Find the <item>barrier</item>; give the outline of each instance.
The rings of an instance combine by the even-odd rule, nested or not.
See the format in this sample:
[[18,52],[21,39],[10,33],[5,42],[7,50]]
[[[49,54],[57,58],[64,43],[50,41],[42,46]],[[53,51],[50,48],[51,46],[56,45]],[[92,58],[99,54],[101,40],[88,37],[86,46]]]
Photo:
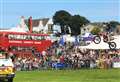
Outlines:
[[53,62],[52,67],[58,69],[62,69],[66,66],[65,65],[64,63],[54,63]]
[[120,68],[120,62],[113,62],[113,68]]

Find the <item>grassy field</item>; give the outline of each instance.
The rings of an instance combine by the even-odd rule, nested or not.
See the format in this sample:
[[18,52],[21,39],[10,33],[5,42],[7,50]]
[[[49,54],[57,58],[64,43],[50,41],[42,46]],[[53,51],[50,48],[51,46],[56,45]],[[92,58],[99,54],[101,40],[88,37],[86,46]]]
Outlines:
[[52,70],[36,71],[26,71],[28,72],[24,71],[16,72],[16,76],[14,80],[14,82],[120,82],[120,69],[111,69],[107,70],[99,69],[90,69],[92,70],[88,69],[89,70],[85,69],[86,70],[81,69],[83,70]]

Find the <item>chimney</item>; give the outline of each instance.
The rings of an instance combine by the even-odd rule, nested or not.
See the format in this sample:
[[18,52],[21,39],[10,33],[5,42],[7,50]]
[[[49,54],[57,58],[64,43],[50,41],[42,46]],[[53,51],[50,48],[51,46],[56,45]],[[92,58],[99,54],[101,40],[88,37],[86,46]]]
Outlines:
[[30,33],[32,33],[32,17],[30,16],[28,20],[29,30]]

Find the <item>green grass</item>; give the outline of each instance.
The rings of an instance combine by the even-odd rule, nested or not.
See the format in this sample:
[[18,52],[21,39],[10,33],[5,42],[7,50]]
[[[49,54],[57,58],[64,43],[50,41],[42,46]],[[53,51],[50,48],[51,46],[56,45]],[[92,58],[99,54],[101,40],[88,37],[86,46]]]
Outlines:
[[84,69],[86,70],[81,69],[83,70],[52,70],[36,71],[26,71],[28,72],[24,71],[16,72],[16,77],[14,78],[14,82],[120,82],[120,69],[111,69],[107,70],[99,69],[90,69],[92,70],[88,69],[90,70]]

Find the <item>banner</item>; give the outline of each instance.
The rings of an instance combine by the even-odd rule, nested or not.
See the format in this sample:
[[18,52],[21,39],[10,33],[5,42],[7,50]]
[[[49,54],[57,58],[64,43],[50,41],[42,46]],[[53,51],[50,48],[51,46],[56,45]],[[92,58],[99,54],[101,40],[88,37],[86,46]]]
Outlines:
[[120,62],[113,62],[113,68],[120,68]]

